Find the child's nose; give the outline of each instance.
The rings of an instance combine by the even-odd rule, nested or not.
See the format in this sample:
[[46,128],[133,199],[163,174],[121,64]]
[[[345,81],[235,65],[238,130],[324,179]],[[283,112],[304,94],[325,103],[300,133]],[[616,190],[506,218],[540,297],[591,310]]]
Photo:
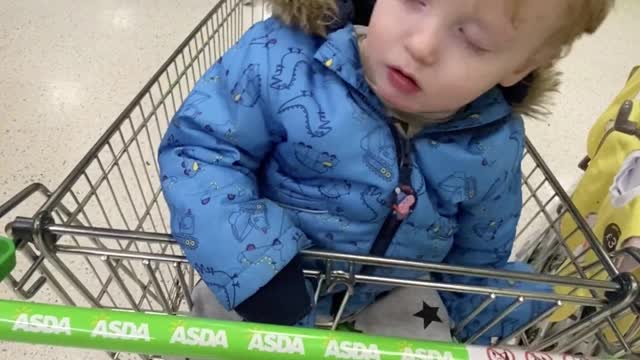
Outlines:
[[417,29],[406,39],[406,48],[410,56],[418,63],[424,65],[432,65],[438,61],[440,44],[443,38],[442,34],[440,34],[437,26],[428,25]]

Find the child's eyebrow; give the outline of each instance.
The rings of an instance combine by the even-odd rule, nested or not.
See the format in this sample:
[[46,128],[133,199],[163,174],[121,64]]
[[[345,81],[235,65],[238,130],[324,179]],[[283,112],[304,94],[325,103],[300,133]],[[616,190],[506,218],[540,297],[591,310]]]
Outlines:
[[473,11],[475,15],[473,21],[479,28],[481,30],[493,39],[497,39],[501,42],[505,42],[511,39],[515,36],[517,29],[517,20],[514,16],[514,10],[507,5],[502,14],[494,7],[488,6],[482,1],[477,1],[474,5]]
[[471,22],[476,26],[480,33],[484,34],[484,37],[491,41],[491,42],[503,44],[507,43],[515,37],[517,29],[514,23],[507,18],[499,19],[495,17],[491,18],[478,16]]

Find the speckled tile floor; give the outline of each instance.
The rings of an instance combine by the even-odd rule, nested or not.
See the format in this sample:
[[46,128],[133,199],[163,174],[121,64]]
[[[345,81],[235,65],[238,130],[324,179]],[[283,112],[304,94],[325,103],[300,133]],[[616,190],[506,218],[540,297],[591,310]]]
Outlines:
[[[59,0],[54,3],[40,0],[4,1],[0,7],[0,173],[0,203],[30,183],[40,182],[52,188],[57,185],[197,22],[213,5],[216,1],[194,0],[103,0],[95,1]],[[560,64],[565,74],[564,82],[551,116],[545,121],[527,121],[528,133],[562,183],[568,186],[577,176],[576,163],[583,157],[586,134],[592,122],[624,82],[631,67],[640,62],[640,36],[636,21],[640,16],[640,2],[635,0],[619,0],[617,9],[597,35],[576,45],[573,53]],[[0,343],[0,359],[51,359],[107,358],[104,354],[46,347]],[[55,295],[47,292],[40,295],[37,301],[54,302]],[[14,298],[6,286],[0,285],[0,298]],[[38,204],[32,203],[20,210],[22,215],[29,215]]]

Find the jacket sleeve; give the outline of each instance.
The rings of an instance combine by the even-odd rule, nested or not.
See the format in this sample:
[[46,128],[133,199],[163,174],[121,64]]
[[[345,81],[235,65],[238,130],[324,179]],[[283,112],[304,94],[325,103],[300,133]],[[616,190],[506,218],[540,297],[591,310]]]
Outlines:
[[[520,163],[523,152],[523,146],[519,146],[517,151],[498,155],[494,170],[497,180],[482,184],[477,184],[476,193],[472,200],[460,203],[458,207],[458,230],[454,237],[453,247],[445,260],[446,263],[454,265],[497,269],[522,272],[533,272],[528,265],[520,263],[507,263],[511,253],[522,206],[521,173]],[[490,344],[491,338],[507,336],[549,308],[552,304],[527,300],[502,321],[475,341],[480,344]],[[504,280],[448,275],[439,275],[439,279],[447,283],[461,284],[508,289],[518,291],[551,292],[551,287],[532,283],[509,282]],[[442,298],[454,323],[460,323],[488,297],[485,296],[442,292]],[[514,298],[499,297],[464,328],[458,338],[467,339],[499,315],[517,299]],[[510,133],[511,138],[518,136],[520,145],[524,143],[524,133],[519,131]]]
[[[270,114],[266,77],[269,60],[265,46],[251,46],[241,40],[245,45],[237,45],[201,77],[171,122],[159,150],[159,159],[164,195],[170,208],[172,234],[179,243],[188,259],[226,310],[235,309],[249,321],[292,324],[304,317],[310,310],[311,300],[303,277],[301,261],[296,256],[308,240],[277,204],[261,196],[255,176],[262,161],[283,136]],[[260,37],[261,23],[244,36]]]

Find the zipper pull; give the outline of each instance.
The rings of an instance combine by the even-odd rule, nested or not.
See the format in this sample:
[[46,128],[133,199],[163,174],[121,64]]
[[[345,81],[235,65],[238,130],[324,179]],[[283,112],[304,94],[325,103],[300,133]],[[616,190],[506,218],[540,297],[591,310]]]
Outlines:
[[416,199],[415,194],[413,190],[410,186],[404,185],[399,185],[395,190],[396,203],[392,205],[393,212],[398,220],[406,220],[413,211],[415,207],[416,203]]

